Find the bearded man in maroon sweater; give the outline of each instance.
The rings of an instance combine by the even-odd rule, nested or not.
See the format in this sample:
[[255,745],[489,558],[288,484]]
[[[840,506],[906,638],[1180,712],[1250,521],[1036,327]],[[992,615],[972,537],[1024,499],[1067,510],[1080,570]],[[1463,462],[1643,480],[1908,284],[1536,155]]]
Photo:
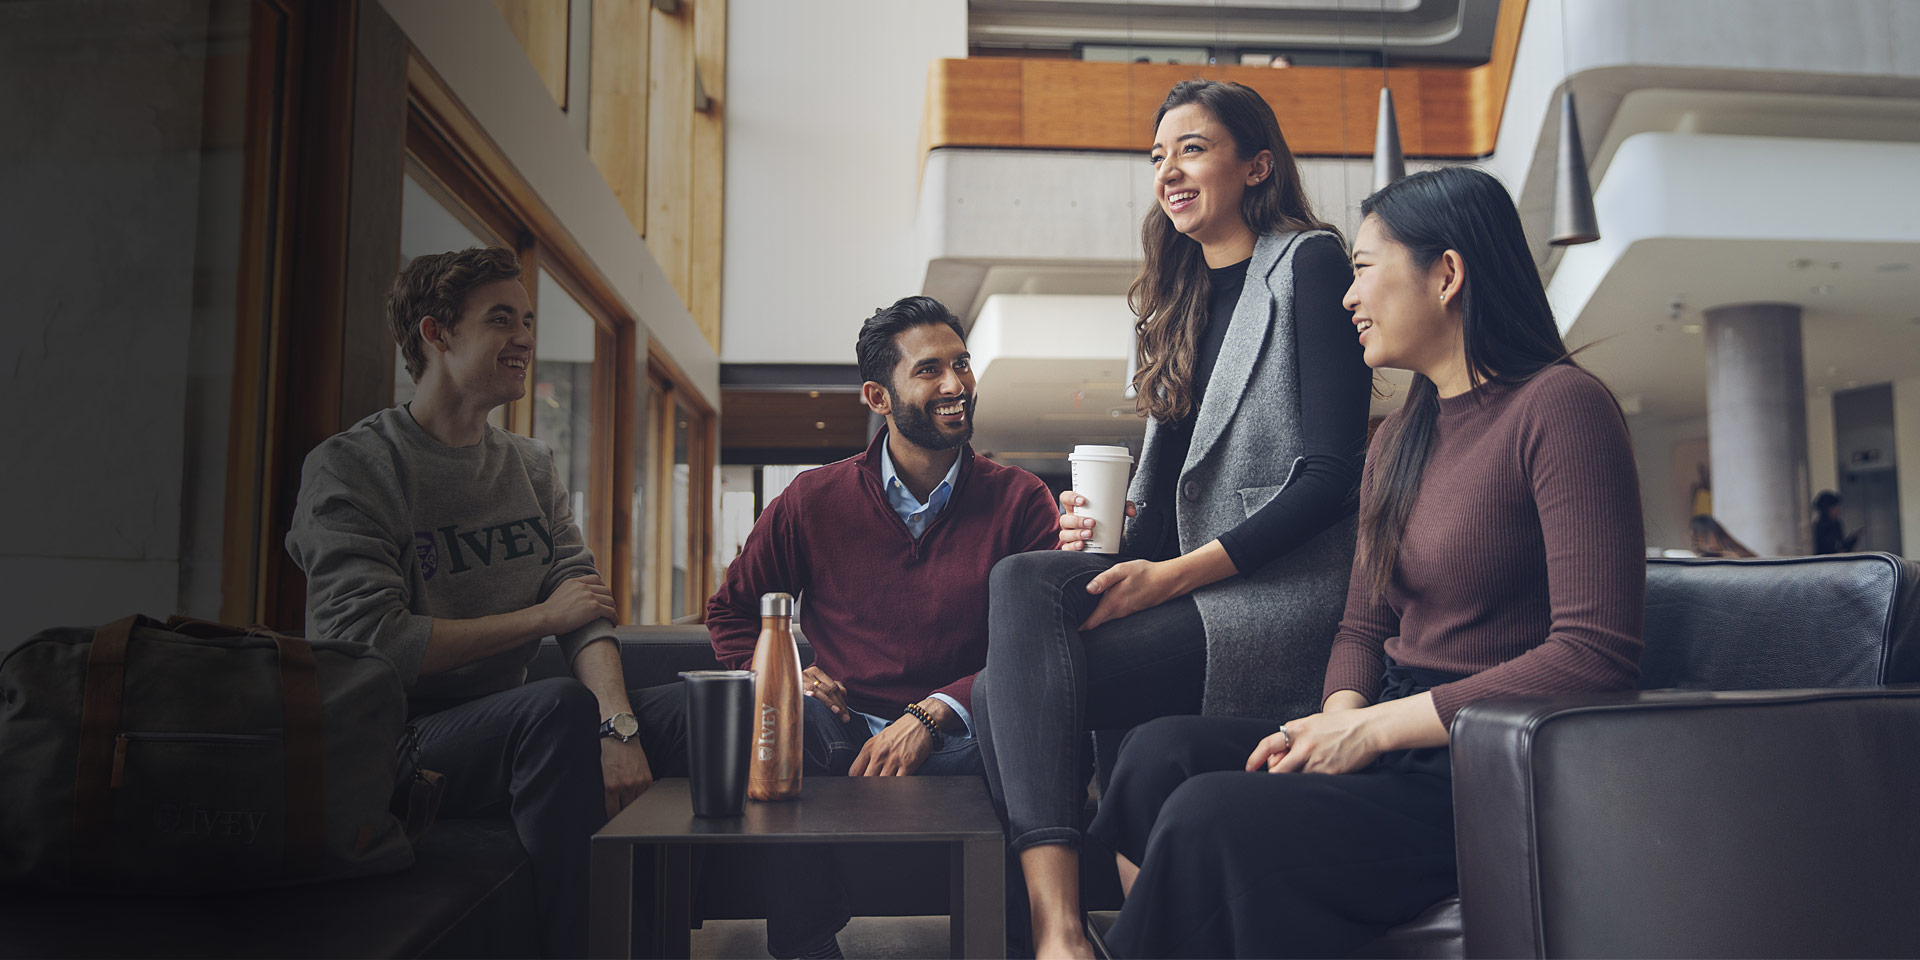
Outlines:
[[[971,451],[975,380],[959,322],[937,300],[909,296],[865,321],[857,345],[865,403],[888,422],[863,455],[802,473],[767,506],[707,607],[707,623],[718,660],[730,668],[748,668],[760,628],[759,597],[781,591],[798,597],[798,621],[816,656],[803,678],[807,694],[807,775],[981,775],[983,767],[971,721],[971,689],[986,661],[989,572],[1006,555],[1058,546],[1058,509],[1044,483],[1027,471],[999,464]],[[838,882],[810,882],[830,876],[830,852],[802,854],[809,877],[781,885],[792,894],[769,899],[768,948],[775,957],[839,955],[835,935],[848,919]]]

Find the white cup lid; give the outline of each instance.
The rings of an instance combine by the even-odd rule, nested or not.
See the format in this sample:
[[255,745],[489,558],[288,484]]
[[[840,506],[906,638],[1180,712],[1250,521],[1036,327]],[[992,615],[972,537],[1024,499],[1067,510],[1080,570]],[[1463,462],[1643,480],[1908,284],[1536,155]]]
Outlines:
[[1131,463],[1133,459],[1127,447],[1123,446],[1097,445],[1077,445],[1069,457],[1069,461],[1078,460],[1117,460]]

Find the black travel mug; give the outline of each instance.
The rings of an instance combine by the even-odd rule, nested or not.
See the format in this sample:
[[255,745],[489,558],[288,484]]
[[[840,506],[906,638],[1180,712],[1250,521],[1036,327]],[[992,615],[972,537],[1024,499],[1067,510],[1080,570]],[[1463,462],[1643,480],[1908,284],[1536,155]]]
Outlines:
[[693,815],[708,818],[741,817],[746,794],[751,747],[755,674],[748,670],[706,670],[681,672],[679,676],[685,679],[688,711],[688,762]]

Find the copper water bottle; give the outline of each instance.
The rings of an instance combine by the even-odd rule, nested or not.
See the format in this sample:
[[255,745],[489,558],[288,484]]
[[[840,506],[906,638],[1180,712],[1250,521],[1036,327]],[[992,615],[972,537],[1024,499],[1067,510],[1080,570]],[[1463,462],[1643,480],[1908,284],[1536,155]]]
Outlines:
[[767,593],[761,597],[762,628],[753,657],[753,669],[756,675],[754,726],[747,796],[760,802],[796,798],[801,792],[804,722],[799,654],[791,629],[793,598],[787,593]]

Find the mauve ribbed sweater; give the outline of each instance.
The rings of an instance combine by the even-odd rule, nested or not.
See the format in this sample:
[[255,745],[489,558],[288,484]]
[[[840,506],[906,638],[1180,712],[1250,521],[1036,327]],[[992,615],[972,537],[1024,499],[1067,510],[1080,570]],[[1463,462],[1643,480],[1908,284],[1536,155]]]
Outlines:
[[[1582,369],[1562,363],[1519,385],[1490,384],[1441,401],[1432,450],[1384,602],[1372,602],[1357,563],[1344,615],[1331,655],[1322,698],[1345,688],[1376,698],[1383,670],[1382,650],[1402,665],[1471,676],[1433,688],[1433,701],[1444,725],[1466,704],[1491,697],[1630,688],[1637,677],[1644,615],[1644,536],[1634,460],[1624,420],[1603,384]],[[1379,445],[1377,438],[1362,476],[1363,504],[1372,484]]]

